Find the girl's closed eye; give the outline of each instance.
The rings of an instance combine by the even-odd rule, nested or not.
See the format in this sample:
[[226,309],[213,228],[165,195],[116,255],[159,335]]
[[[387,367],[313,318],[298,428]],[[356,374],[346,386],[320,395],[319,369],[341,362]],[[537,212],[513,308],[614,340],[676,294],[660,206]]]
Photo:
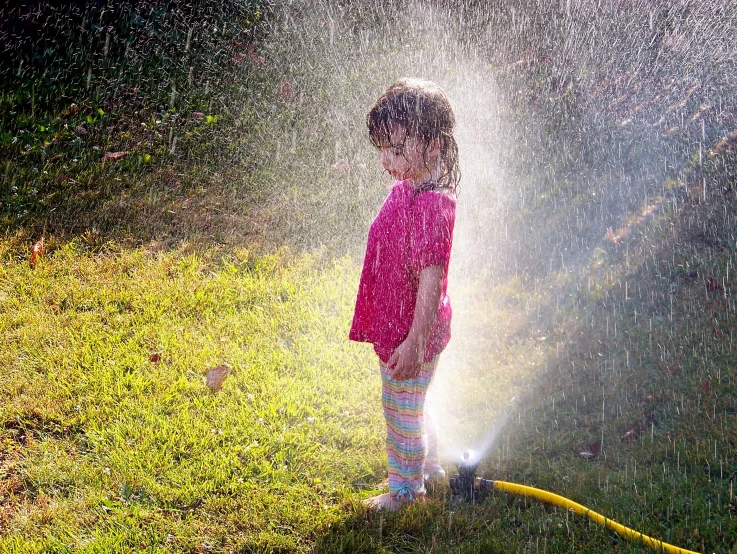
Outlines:
[[386,152],[393,154],[391,155],[399,156],[403,155],[404,150],[402,146],[384,145],[378,148],[379,153]]

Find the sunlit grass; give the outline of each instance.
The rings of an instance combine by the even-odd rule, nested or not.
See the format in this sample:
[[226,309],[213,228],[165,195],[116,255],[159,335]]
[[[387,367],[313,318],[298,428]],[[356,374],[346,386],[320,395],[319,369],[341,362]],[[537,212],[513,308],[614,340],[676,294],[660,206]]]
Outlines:
[[[0,168],[5,199],[0,220],[11,226],[0,243],[0,552],[641,552],[645,549],[585,520],[533,501],[495,494],[479,504],[456,505],[442,482],[425,502],[397,514],[369,514],[359,500],[379,490],[386,470],[376,361],[368,345],[350,344],[346,338],[360,265],[356,251],[385,192],[362,128],[363,108],[399,74],[421,72],[446,80],[463,131],[479,149],[463,149],[464,184],[458,217],[478,218],[461,232],[477,233],[473,262],[451,278],[454,313],[453,341],[442,356],[433,394],[446,454],[481,444],[497,421],[507,422],[478,470],[485,477],[521,482],[558,492],[630,527],[683,547],[706,552],[735,549],[735,315],[735,159],[728,97],[733,88],[727,45],[734,18],[686,50],[652,42],[651,33],[679,11],[642,12],[637,3],[614,17],[613,41],[590,45],[590,34],[555,28],[561,47],[537,51],[553,20],[583,30],[589,18],[559,19],[557,4],[530,14],[520,33],[507,9],[487,14],[499,19],[466,45],[467,27],[452,27],[463,38],[404,49],[406,31],[367,33],[385,25],[357,2],[342,15],[319,2],[274,28],[261,65],[228,74],[221,111],[210,92],[184,108],[164,109],[144,94],[144,110],[114,109],[78,100],[80,111],[43,114],[24,89],[2,100],[19,118],[4,121],[27,139],[9,148],[14,135],[3,131],[0,143],[12,155]],[[233,368],[220,393],[208,390],[203,373],[221,363]],[[44,233],[50,254],[32,270],[28,263],[28,248]],[[639,46],[641,38],[651,45],[636,51],[641,76],[630,75],[627,44]],[[115,164],[101,160],[107,148],[130,152]],[[692,74],[702,58],[715,65],[700,77]],[[284,97],[277,86],[285,81],[297,94]],[[398,6],[393,27],[407,23]],[[660,72],[678,77],[661,84]],[[712,21],[693,16],[693,26]]]
[[[71,243],[53,253],[34,269],[5,255],[0,288],[2,359],[3,470],[9,482],[3,494],[5,546],[23,551],[31,537],[76,548],[113,543],[135,549],[142,545],[190,549],[209,541],[215,546],[259,543],[277,535],[291,549],[303,549],[308,537],[336,519],[338,508],[354,495],[353,484],[380,480],[383,442],[377,378],[369,352],[346,341],[356,269],[350,260],[325,261],[317,254],[291,260],[286,254],[259,258],[238,250],[214,265],[192,256],[132,251],[111,255],[88,255]],[[223,362],[234,369],[217,395],[204,386],[204,371]],[[161,353],[159,362],[150,361],[154,352]]]
[[[33,270],[14,242],[6,239],[0,248],[2,402],[2,549],[9,551],[145,551],[370,552],[418,551],[430,543],[469,552],[500,550],[563,551],[610,548],[639,551],[608,531],[535,502],[496,495],[477,505],[455,505],[442,483],[427,502],[395,515],[368,515],[357,503],[384,479],[384,433],[374,355],[366,345],[353,345],[346,340],[359,266],[353,258],[334,259],[330,253],[257,255],[246,250],[162,251],[107,246],[93,251],[83,240],[59,243]],[[480,466],[481,475],[542,487],[567,496],[626,525],[672,543],[696,550],[734,539],[733,504],[734,444],[730,429],[734,416],[732,356],[734,301],[731,295],[731,248],[717,248],[709,258],[689,247],[672,252],[669,233],[654,232],[641,242],[632,242],[627,256],[615,245],[596,255],[607,259],[578,280],[553,276],[550,285],[516,280],[490,288],[485,302],[457,302],[457,336],[445,356],[435,391],[445,427],[457,446],[476,446],[491,425],[507,414],[507,426]],[[203,372],[225,362],[233,371],[218,394],[207,389]],[[479,299],[479,286],[466,281],[456,295]],[[729,233],[732,218],[711,216],[720,233]],[[591,458],[580,454],[597,443],[602,449]],[[697,277],[681,268],[699,265]]]
[[[380,405],[380,383],[371,347],[347,342],[359,267],[352,258],[333,259],[328,253],[256,255],[245,250],[192,253],[120,248],[111,243],[93,252],[82,239],[67,243],[51,240],[52,251],[32,269],[18,244],[6,239],[0,250],[4,263],[0,274],[2,402],[3,539],[2,547],[11,552],[40,551],[57,548],[85,551],[140,549],[163,551],[305,551],[333,541],[333,532],[364,513],[356,504],[385,477],[384,425]],[[523,320],[509,306],[519,303],[519,286],[499,288],[493,300],[478,306],[476,328],[488,327],[485,348],[471,348],[461,339],[456,349],[468,351],[455,364],[453,353],[436,393],[445,410],[445,427],[462,438],[481,439],[512,393],[527,384],[514,361],[530,343],[521,335]],[[442,486],[428,509],[416,508],[397,521],[419,527],[447,508]],[[233,369],[220,392],[212,393],[205,384],[204,371],[223,362]],[[369,532],[359,539],[371,539],[381,521],[368,517]],[[540,352],[525,356],[527,371],[533,371]],[[478,386],[485,375],[494,378],[494,387]],[[497,337],[488,326],[490,317],[495,318]]]

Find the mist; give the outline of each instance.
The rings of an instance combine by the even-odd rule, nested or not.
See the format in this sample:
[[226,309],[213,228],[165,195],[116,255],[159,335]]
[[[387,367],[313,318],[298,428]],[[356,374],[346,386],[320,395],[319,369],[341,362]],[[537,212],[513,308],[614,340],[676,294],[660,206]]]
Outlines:
[[[442,357],[431,400],[447,454],[472,446],[487,448],[503,413],[516,412],[545,366],[545,359],[505,362],[496,354],[511,323],[496,321],[487,299],[499,283],[545,292],[535,306],[524,306],[526,319],[511,326],[529,341],[545,340],[560,308],[573,301],[604,249],[620,239],[656,226],[655,219],[681,201],[691,183],[683,168],[695,151],[701,157],[734,121],[737,48],[732,38],[737,30],[736,12],[722,2],[613,2],[571,0],[549,4],[526,1],[498,3],[384,3],[292,2],[281,7],[266,50],[279,79],[294,85],[292,133],[269,126],[272,133],[282,133],[272,167],[276,180],[305,176],[305,194],[283,199],[278,214],[301,213],[305,202],[311,206],[300,220],[292,219],[292,233],[306,246],[338,242],[360,259],[365,232],[390,183],[382,176],[363,123],[368,106],[398,77],[411,76],[434,80],[446,91],[455,110],[462,176],[450,279],[454,315],[452,343]],[[317,146],[294,149],[310,131]]]

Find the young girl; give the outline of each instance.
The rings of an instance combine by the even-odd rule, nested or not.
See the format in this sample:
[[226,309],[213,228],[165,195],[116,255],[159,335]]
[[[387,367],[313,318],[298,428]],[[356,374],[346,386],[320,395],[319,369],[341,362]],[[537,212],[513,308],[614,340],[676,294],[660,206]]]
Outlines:
[[434,83],[413,79],[401,79],[392,85],[378,100],[367,115],[368,130],[384,168],[396,181],[370,228],[364,262],[350,335],[351,340],[372,343],[379,358],[382,378],[382,403],[387,425],[387,443],[389,470],[389,492],[366,500],[366,505],[391,510],[425,495],[424,478],[444,474],[437,457],[437,439],[424,412],[425,396],[441,353],[450,339],[451,308],[447,294],[447,279],[455,215],[455,195],[460,177],[457,145],[453,135],[455,118],[447,97]]

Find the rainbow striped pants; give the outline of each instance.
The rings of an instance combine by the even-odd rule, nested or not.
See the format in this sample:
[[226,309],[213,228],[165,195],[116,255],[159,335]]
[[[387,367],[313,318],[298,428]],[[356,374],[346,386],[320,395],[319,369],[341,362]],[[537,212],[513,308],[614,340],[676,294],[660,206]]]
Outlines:
[[423,364],[420,374],[416,378],[404,381],[397,381],[391,378],[391,371],[380,363],[382,379],[382,403],[387,426],[387,441],[389,490],[392,497],[402,499],[406,496],[408,501],[425,494],[424,480],[428,477],[444,473],[438,459],[438,447],[437,436],[430,417],[424,412],[426,395],[438,362],[438,356],[433,361]]

